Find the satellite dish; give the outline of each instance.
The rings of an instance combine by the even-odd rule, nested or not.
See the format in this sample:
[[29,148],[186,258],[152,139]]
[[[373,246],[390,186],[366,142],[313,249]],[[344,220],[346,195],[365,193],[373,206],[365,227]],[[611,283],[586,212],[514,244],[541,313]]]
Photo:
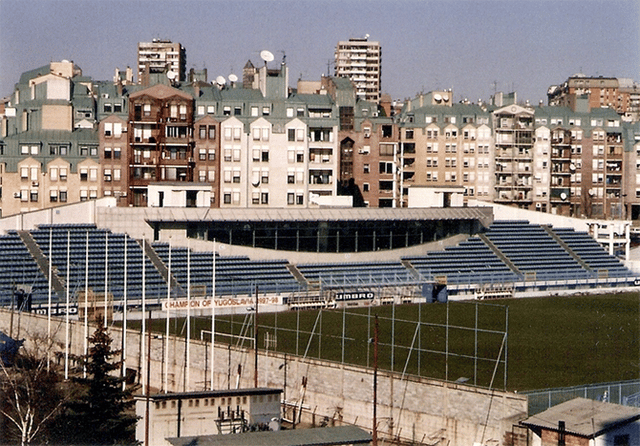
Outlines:
[[436,93],[435,95],[434,93],[434,98],[436,102],[440,102],[442,100],[442,96],[438,93]]
[[446,94],[444,96],[443,94],[443,99],[446,103],[449,99],[449,96]]
[[567,199],[567,194],[564,192],[563,191],[560,195],[560,197],[563,201]]
[[229,81],[232,82],[236,82],[238,81],[238,77],[234,74],[230,74],[228,77]]
[[264,50],[260,52],[260,56],[265,62],[266,63],[270,62],[274,60],[274,56],[271,52],[267,50]]
[[216,79],[216,83],[221,86],[225,84],[226,82],[225,78],[222,76],[218,76]]
[[570,164],[569,168],[570,168],[571,171],[575,171],[576,167],[574,164]]
[[594,189],[590,189],[588,192],[590,196],[596,195],[595,194],[595,193]]
[[168,71],[167,74],[167,78],[171,80],[173,80],[175,79],[177,75],[176,72],[172,71]]

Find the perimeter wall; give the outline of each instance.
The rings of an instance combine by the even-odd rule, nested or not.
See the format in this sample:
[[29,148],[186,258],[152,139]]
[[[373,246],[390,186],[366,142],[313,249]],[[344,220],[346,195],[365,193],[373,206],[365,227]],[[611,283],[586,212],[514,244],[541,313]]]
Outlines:
[[[394,439],[430,445],[507,445],[506,438],[512,430],[512,425],[527,416],[527,398],[523,395],[416,377],[402,377],[400,373],[378,372],[377,413],[379,438]],[[292,420],[294,410],[301,410],[303,424],[328,425],[354,424],[368,431],[372,430],[373,369],[261,351],[258,356],[258,386],[283,388],[285,401],[283,417]],[[149,363],[151,393],[164,391],[204,390],[210,388],[211,347],[208,342],[194,341],[189,342],[189,368],[185,367],[186,359],[186,339],[156,335],[145,337],[145,353],[151,340],[150,359],[140,354],[142,341],[139,331],[126,330],[126,367],[136,374],[136,380],[146,376]],[[254,350],[220,345],[213,350],[214,389],[254,386]],[[10,311],[0,310],[0,330],[16,339],[26,339],[26,349],[31,339],[47,337],[48,321],[46,316],[15,314],[12,323]],[[55,349],[63,354],[57,356],[60,367],[64,370],[66,327],[65,318],[51,318],[51,334],[55,341]],[[84,353],[85,324],[72,321],[69,325],[69,351],[71,355]],[[120,349],[123,332],[114,326],[110,331],[114,340],[113,348]],[[95,327],[88,327],[88,334],[92,333]],[[301,385],[306,376],[306,389]]]

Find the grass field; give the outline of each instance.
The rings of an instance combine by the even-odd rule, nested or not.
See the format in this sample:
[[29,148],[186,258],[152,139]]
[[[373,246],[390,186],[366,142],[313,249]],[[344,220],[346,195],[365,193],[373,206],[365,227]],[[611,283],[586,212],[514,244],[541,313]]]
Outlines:
[[[373,338],[374,314],[379,317],[379,367],[433,378],[454,380],[464,377],[472,384],[489,386],[492,381],[495,388],[505,388],[505,349],[501,349],[505,330],[508,334],[506,343],[507,363],[506,389],[520,391],[640,378],[640,298],[638,293],[611,295],[494,300],[489,303],[462,303],[409,305],[324,311],[306,311],[259,315],[259,346],[264,349],[266,336],[278,340],[269,347],[278,351],[362,365],[372,366],[373,347],[369,340]],[[241,344],[238,337],[233,339],[220,333],[233,333],[253,337],[251,314],[216,317],[216,341]],[[192,338],[199,339],[201,330],[210,330],[210,318],[193,319],[192,324]],[[184,319],[177,319],[172,322],[173,331],[184,334]],[[165,320],[152,321],[152,329],[161,332],[165,330]],[[251,346],[250,341],[245,340],[243,346]]]

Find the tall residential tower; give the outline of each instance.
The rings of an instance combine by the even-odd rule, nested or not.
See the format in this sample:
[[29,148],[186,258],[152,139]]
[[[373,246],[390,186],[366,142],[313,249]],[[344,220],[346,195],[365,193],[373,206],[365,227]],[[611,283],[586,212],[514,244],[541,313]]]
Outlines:
[[154,39],[150,42],[138,42],[138,82],[149,87],[148,76],[154,73],[165,73],[177,81],[186,81],[186,49],[179,43],[174,43],[169,40]]
[[374,102],[379,102],[381,90],[381,48],[379,42],[374,42],[368,41],[369,36],[367,35],[363,38],[351,38],[347,41],[340,41],[336,47],[335,58],[335,76],[349,78],[355,85],[358,98]]

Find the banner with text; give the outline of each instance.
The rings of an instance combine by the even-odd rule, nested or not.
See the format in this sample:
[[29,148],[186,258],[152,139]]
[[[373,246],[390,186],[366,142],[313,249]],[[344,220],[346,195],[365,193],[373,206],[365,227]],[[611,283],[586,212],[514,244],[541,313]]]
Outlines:
[[[212,305],[212,299],[172,299],[168,301],[163,301],[162,306],[162,311],[173,310],[185,310],[189,307],[192,309],[210,309]],[[216,308],[239,307],[250,307],[255,306],[256,300],[255,298],[248,297],[244,298],[221,298],[213,300]],[[281,297],[272,296],[270,297],[258,297],[258,305],[278,305],[282,303]]]

